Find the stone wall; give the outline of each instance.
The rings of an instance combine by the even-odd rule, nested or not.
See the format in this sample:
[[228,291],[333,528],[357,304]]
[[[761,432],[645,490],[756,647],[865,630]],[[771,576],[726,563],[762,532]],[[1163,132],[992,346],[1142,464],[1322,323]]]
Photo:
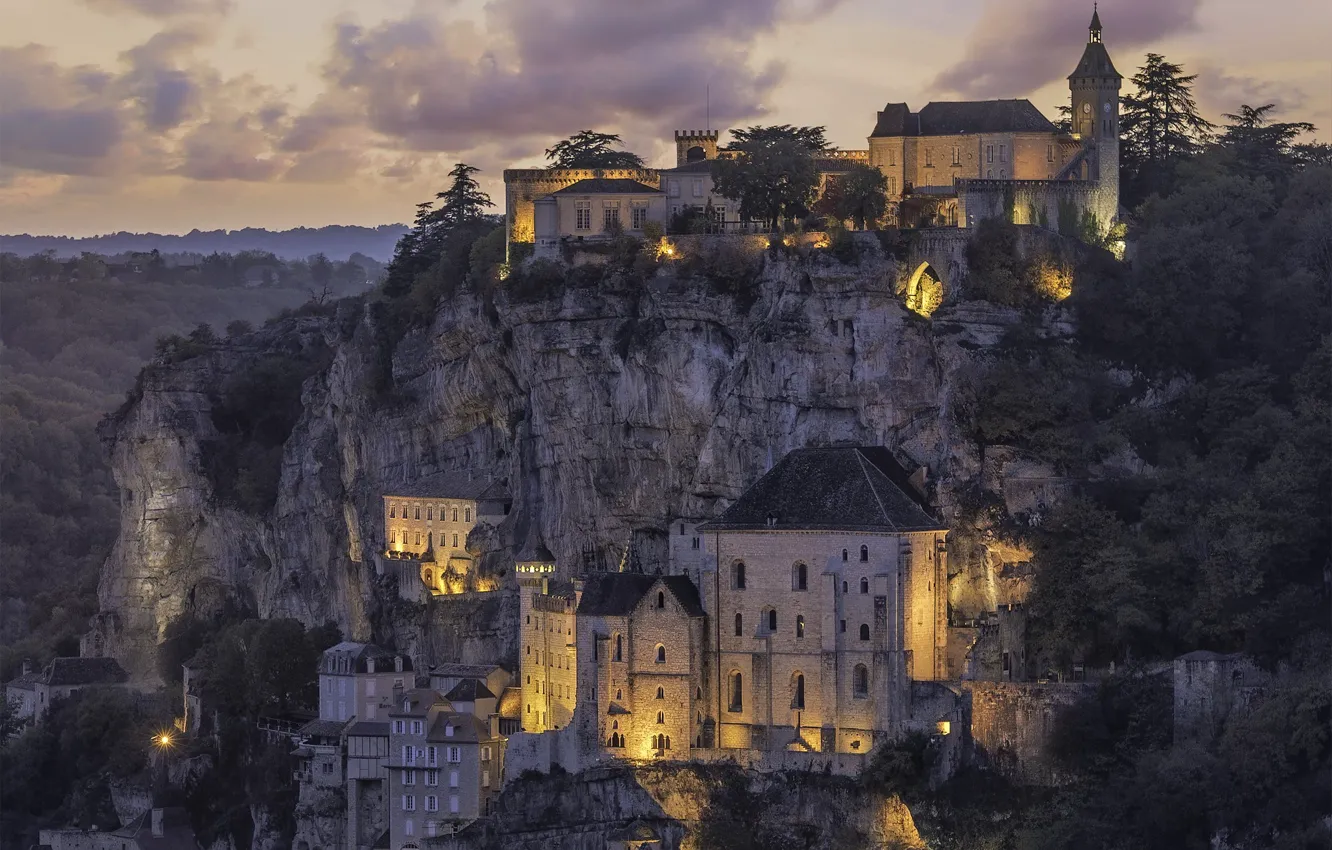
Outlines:
[[1049,749],[1059,712],[1095,691],[1096,685],[1088,683],[1037,683],[981,682],[963,682],[964,692],[970,695],[970,732],[976,751],[976,757],[1012,781],[1037,785],[1058,785],[1068,778],[1055,761]]
[[1271,677],[1253,663],[1252,659],[1239,653],[1223,654],[1207,651],[1195,651],[1175,659],[1173,666],[1173,725],[1175,743],[1197,740],[1205,743],[1221,731],[1225,723],[1233,714],[1244,712],[1265,694]]

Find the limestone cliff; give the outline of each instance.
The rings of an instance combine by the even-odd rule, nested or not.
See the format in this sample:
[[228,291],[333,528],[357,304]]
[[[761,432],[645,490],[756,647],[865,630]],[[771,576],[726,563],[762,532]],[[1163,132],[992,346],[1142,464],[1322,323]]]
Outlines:
[[[336,316],[293,318],[179,363],[150,365],[132,401],[105,427],[123,497],[121,534],[103,572],[92,649],[115,653],[139,676],[152,676],[153,647],[168,623],[187,609],[208,612],[232,598],[262,616],[292,616],[311,624],[331,619],[354,638],[394,641],[423,660],[504,658],[516,655],[512,583],[488,600],[462,596],[421,606],[399,601],[382,549],[381,495],[433,472],[505,481],[514,496],[513,510],[492,538],[486,562],[501,572],[534,528],[564,565],[577,566],[589,551],[614,560],[631,540],[647,567],[664,561],[666,524],[674,517],[709,518],[792,447],[835,443],[872,443],[893,446],[903,460],[928,466],[945,516],[957,518],[964,492],[998,475],[957,432],[950,413],[952,379],[1015,318],[1014,312],[952,297],[928,320],[906,311],[901,298],[910,266],[863,241],[858,264],[845,265],[824,254],[751,255],[757,271],[753,300],[722,293],[705,279],[660,272],[645,283],[570,285],[544,297],[456,295],[440,304],[432,320],[392,345],[375,304],[343,302]],[[303,382],[299,420],[282,446],[276,502],[258,514],[225,505],[206,469],[206,447],[217,430],[218,387],[265,356],[313,356],[326,365]],[[1023,553],[990,553],[981,541],[954,558],[953,606],[974,613],[1008,600],[1000,570]]]

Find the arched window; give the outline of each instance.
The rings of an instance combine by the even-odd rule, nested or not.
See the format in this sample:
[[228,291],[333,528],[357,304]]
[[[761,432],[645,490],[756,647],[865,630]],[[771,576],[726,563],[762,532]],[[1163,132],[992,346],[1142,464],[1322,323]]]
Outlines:
[[396,518],[396,505],[390,505],[390,518]]
[[452,521],[457,522],[458,520],[458,511],[456,507],[452,509]]
[[472,512],[470,507],[464,509],[464,522],[471,522],[472,516],[471,517]]
[[869,583],[868,578],[862,577],[860,581],[860,594],[869,594]]
[[732,581],[733,589],[744,590],[746,585],[745,578],[745,564],[742,562],[736,562],[732,568]]
[[427,585],[431,584],[433,579],[432,571],[428,569],[424,571],[424,580]]
[[802,638],[805,636],[805,625],[803,615],[797,615],[796,620],[796,638]]
[[[702,698],[701,686],[696,688],[696,695],[695,699],[701,701],[703,697]],[[701,714],[700,716],[700,723],[701,721]]]
[[841,584],[841,589],[843,594],[848,593],[848,585],[847,581],[843,580]]
[[531,618],[530,614],[526,616],[526,622],[529,626],[531,623]]
[[427,520],[434,520],[434,515],[433,506],[427,506]]
[[670,736],[664,736],[664,749],[669,751],[671,748],[671,740]]
[[414,519],[419,521],[421,518],[421,513],[420,506],[415,506]]
[[657,600],[656,607],[659,609],[664,609],[665,605],[665,599],[664,592],[659,591],[657,595]]
[[737,612],[734,619],[734,626],[735,636],[743,636],[743,618],[741,613]]
[[658,686],[656,693],[656,699],[660,700],[664,698],[664,687]]
[[774,609],[770,609],[767,614],[768,624],[768,630],[771,632],[776,632],[777,628],[777,611]]
[[656,648],[656,663],[665,663],[666,659],[666,650],[663,644],[658,644]]
[[613,730],[617,730],[619,729],[618,720],[614,720],[612,724],[612,728]]
[[853,672],[853,696],[863,698],[868,696],[869,686],[869,679],[868,670],[865,665],[855,665]]
[[613,660],[616,661],[623,661],[623,645],[622,636],[616,633],[615,638],[615,646]]
[[847,563],[848,559],[848,550],[844,548],[842,551],[842,561]]
[[531,655],[531,651],[532,647],[530,645],[526,647],[526,653],[527,655]]
[[792,584],[793,590],[802,591],[807,590],[807,566],[802,563],[794,565],[793,574],[793,582]]
[[868,548],[865,544],[860,547],[860,562],[868,562],[869,558]]
[[616,693],[616,697],[615,697],[617,701],[622,700],[622,690],[617,688]]
[[861,624],[859,631],[860,640],[865,641],[870,640],[870,626],[867,624]]
[[741,712],[743,709],[743,679],[742,674],[738,671],[733,671],[730,673],[729,690],[730,697],[728,710],[731,712]]
[[792,682],[792,698],[791,707],[802,711],[805,707],[805,679],[802,673],[797,672],[793,675]]

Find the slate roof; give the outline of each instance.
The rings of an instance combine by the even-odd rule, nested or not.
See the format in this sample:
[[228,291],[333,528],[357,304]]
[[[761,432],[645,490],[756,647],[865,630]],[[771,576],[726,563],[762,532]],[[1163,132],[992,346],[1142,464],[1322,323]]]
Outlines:
[[[472,742],[490,739],[489,727],[473,715],[449,712],[440,712],[427,734],[427,740],[434,742]],[[445,735],[448,724],[454,727],[452,736]]]
[[446,699],[453,701],[475,701],[479,699],[487,699],[496,697],[479,679],[467,678],[461,681],[445,695]]
[[908,531],[947,530],[947,526],[929,514],[923,498],[909,482],[909,475],[884,447],[803,448],[790,452],[715,520],[700,527],[704,531],[735,530],[798,530],[855,531],[898,533]]
[[347,730],[347,736],[364,737],[388,737],[390,732],[390,724],[386,721],[356,721]]
[[[321,658],[320,672],[332,675],[351,675],[355,673],[375,672],[380,673],[396,672],[396,663],[384,665],[384,669],[377,663],[374,672],[369,669],[371,659],[378,662],[381,659],[392,660],[397,658],[400,654],[374,644],[349,641],[343,641],[323,651]],[[336,662],[340,656],[349,656],[353,662],[349,671],[340,670]],[[403,672],[412,672],[412,664],[410,656],[402,654]]]
[[1116,70],[1105,46],[1100,42],[1089,42],[1086,46],[1078,65],[1068,77],[1070,79],[1085,76],[1101,77],[1112,76],[1122,79],[1122,75]]
[[660,174],[710,174],[714,166],[719,160],[714,158],[696,161],[685,165],[667,169],[661,169]]
[[68,686],[102,684],[119,684],[128,681],[128,675],[115,659],[107,657],[68,657],[53,659],[42,674],[48,686]]
[[430,676],[441,677],[461,677],[484,678],[496,670],[500,669],[500,665],[487,664],[444,663],[429,669]]
[[5,687],[21,690],[34,690],[41,680],[41,674],[30,672],[21,675],[10,681],[5,683]]
[[631,613],[656,584],[660,581],[691,617],[705,616],[697,589],[691,579],[682,575],[664,576],[633,573],[606,573],[586,576],[583,593],[577,611],[578,615],[596,615],[625,616]]
[[304,737],[314,737],[333,738],[340,737],[343,729],[346,725],[346,721],[322,720],[315,719],[299,729],[299,734]]
[[[418,687],[406,691],[394,699],[390,716],[414,715],[423,715],[434,705],[440,703],[447,703],[444,697],[435,689],[424,687]],[[410,711],[403,711],[403,703],[409,703]]]
[[662,194],[661,190],[647,185],[635,180],[624,178],[591,178],[578,181],[569,186],[551,193],[553,195],[580,194]]
[[441,472],[428,475],[414,481],[394,486],[386,491],[385,498],[400,498],[404,497],[458,499],[476,501],[506,501],[511,499],[511,495],[503,484],[489,479],[467,479],[462,472]]
[[880,113],[871,137],[928,136],[1007,132],[1058,132],[1053,124],[1027,99],[961,102],[931,102],[918,113],[912,113],[906,103],[888,103]]

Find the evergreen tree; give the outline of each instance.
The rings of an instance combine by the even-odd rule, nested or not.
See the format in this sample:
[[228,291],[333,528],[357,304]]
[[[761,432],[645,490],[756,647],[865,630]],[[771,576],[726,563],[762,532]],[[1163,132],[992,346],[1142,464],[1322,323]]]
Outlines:
[[719,195],[739,201],[741,217],[748,220],[769,222],[775,229],[783,218],[801,217],[808,212],[819,183],[819,176],[813,154],[827,148],[823,127],[795,127],[788,124],[732,130],[731,157],[718,160],[714,168],[714,180]]
[[551,162],[550,168],[640,169],[645,167],[642,159],[634,153],[613,148],[622,143],[619,135],[596,132],[592,130],[583,130],[557,143],[545,151],[546,158]]
[[1174,162],[1198,152],[1210,136],[1214,126],[1200,115],[1192,91],[1197,75],[1185,75],[1181,65],[1167,62],[1161,54],[1148,53],[1145,62],[1131,80],[1137,91],[1123,96],[1121,164],[1125,172],[1127,195],[1133,200],[1139,200],[1154,191],[1160,190]]
[[479,185],[472,175],[480,170],[464,163],[457,163],[449,174],[453,181],[449,188],[442,192],[438,193],[436,197],[443,204],[432,214],[431,223],[448,231],[462,224],[474,223],[483,220],[486,209],[494,206],[488,194],[481,191]]
[[1291,165],[1301,164],[1300,152],[1306,146],[1296,146],[1295,141],[1301,135],[1314,132],[1316,126],[1307,122],[1270,122],[1269,114],[1276,106],[1270,103],[1259,107],[1241,105],[1239,113],[1228,113],[1223,116],[1229,121],[1218,140],[1220,146],[1234,155],[1237,161],[1248,173],[1274,178]]
[[473,175],[480,170],[464,163],[457,163],[450,173],[452,182],[449,188],[437,194],[436,199],[442,203],[437,209],[432,201],[418,204],[413,229],[401,238],[395,247],[395,254],[387,269],[384,292],[391,297],[402,296],[409,292],[418,275],[431,269],[440,259],[450,238],[457,234],[476,236],[481,226],[490,226],[484,209],[494,205],[487,193],[482,192]]

